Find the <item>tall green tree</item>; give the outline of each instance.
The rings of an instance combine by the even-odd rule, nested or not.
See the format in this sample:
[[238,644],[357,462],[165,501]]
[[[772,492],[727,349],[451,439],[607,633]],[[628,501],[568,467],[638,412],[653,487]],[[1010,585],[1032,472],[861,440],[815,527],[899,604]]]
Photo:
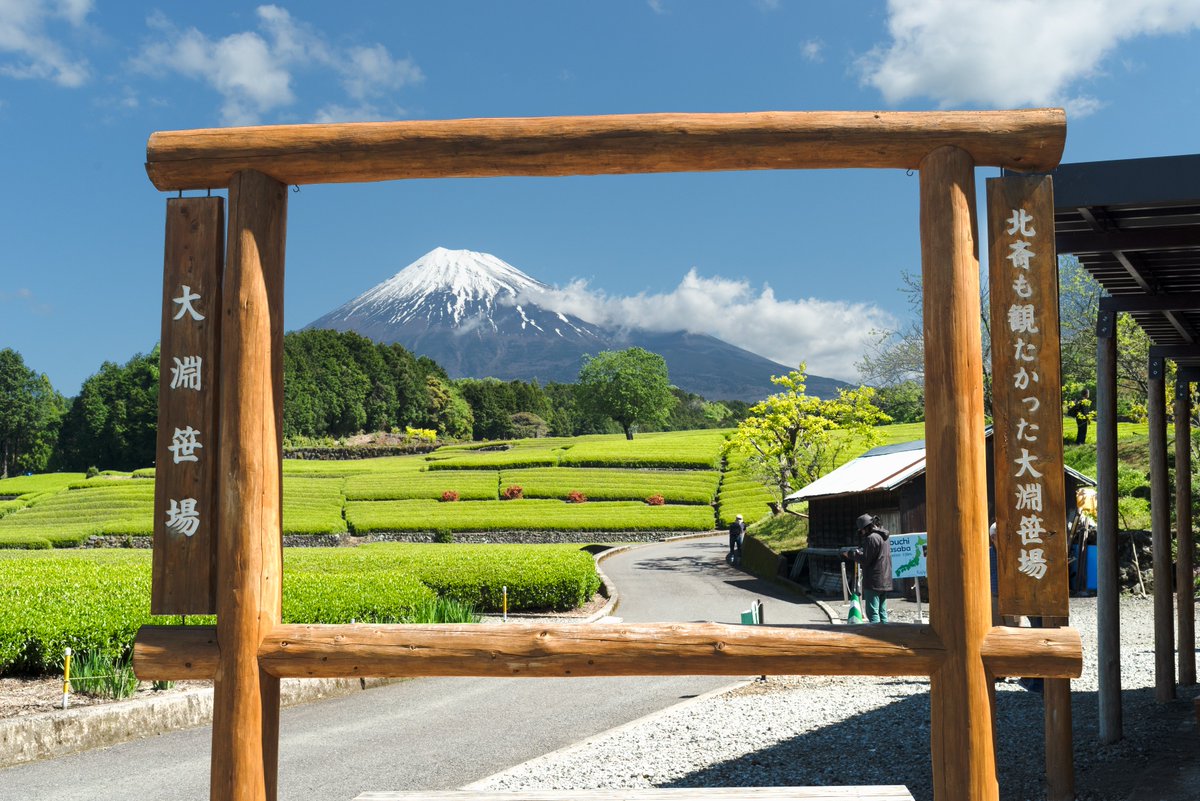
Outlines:
[[21,355],[13,349],[0,349],[0,478],[7,478],[10,473],[39,472],[46,469],[57,441],[65,400],[53,388],[48,378],[27,367]]
[[64,420],[60,442],[60,461],[65,469],[82,470],[91,465],[127,471],[154,464],[156,446],[159,380],[159,350],[156,346],[149,354],[137,354],[122,366],[112,362],[104,362],[99,371],[85,381],[78,396],[74,398]]
[[579,374],[579,388],[584,406],[611,418],[619,424],[629,440],[633,439],[635,424],[662,425],[668,420],[675,403],[670,387],[666,363],[663,356],[636,347],[618,351],[605,351],[594,357],[586,356]]
[[869,387],[840,391],[837,399],[825,400],[806,394],[806,366],[802,363],[799,369],[771,380],[784,390],[750,407],[749,416],[739,424],[735,434],[725,443],[726,454],[737,452],[744,456],[749,466],[773,492],[780,503],[791,492],[810,483],[833,468],[842,454],[853,448],[871,447],[881,438],[875,427],[891,420],[873,404],[875,390]]

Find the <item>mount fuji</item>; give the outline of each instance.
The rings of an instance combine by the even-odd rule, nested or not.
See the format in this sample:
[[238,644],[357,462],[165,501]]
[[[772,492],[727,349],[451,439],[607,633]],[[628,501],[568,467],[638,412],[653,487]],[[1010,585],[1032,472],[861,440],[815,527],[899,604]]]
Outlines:
[[[417,354],[428,356],[442,365],[450,376],[569,382],[576,381],[584,355],[636,346],[658,353],[666,360],[671,381],[680,388],[709,398],[755,401],[777,390],[769,376],[785,374],[790,368],[705,334],[604,327],[530,301],[549,287],[491,254],[437,247],[384,282],[310,323],[306,328],[352,331],[382,343],[398,343]],[[847,383],[809,374],[808,392],[829,398]]]

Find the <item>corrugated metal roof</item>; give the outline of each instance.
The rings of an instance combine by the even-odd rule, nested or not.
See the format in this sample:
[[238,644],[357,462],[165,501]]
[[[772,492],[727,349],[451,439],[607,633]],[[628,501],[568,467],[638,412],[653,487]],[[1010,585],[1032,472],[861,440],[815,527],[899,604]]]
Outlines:
[[841,466],[787,497],[785,503],[805,500],[816,497],[827,497],[881,490],[891,490],[924,471],[925,467],[925,447],[921,447],[897,451],[892,448],[881,448],[882,454],[871,451]]
[[[856,494],[873,491],[891,491],[922,474],[926,468],[926,451],[923,440],[876,448],[845,464],[785,498],[785,504],[812,499]],[[1083,484],[1095,487],[1096,481],[1066,465],[1065,471]]]

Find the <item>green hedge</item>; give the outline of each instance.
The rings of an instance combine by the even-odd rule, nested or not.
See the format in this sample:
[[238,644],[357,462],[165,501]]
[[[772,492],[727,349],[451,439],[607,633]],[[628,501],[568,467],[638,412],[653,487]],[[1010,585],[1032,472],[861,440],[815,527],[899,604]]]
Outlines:
[[720,448],[728,432],[718,430],[637,434],[633,440],[627,440],[621,435],[600,435],[576,438],[573,445],[564,452],[559,462],[560,466],[585,467],[616,467],[639,468],[718,469],[720,465]]
[[[283,622],[294,623],[394,622],[406,620],[415,609],[440,595],[473,604],[481,610],[499,611],[502,586],[509,586],[509,610],[571,608],[589,599],[599,586],[591,557],[576,546],[493,546],[379,544],[344,549],[288,549],[284,551]],[[90,550],[66,552],[0,551],[0,675],[58,671],[65,647],[120,656],[127,654],[137,629],[145,623],[178,624],[179,617],[149,615],[151,553],[140,550]],[[212,624],[212,617],[188,617],[189,624]]]
[[496,500],[498,496],[499,477],[495,471],[477,470],[438,470],[429,472],[377,473],[354,476],[346,479],[345,495],[348,500],[385,500],[440,499],[445,491],[457,492],[461,500]]
[[499,486],[520,485],[526,498],[564,499],[573,490],[581,491],[591,500],[643,500],[652,495],[661,494],[667,503],[694,504],[712,504],[721,475],[714,471],[650,471],[603,468],[536,468],[502,471],[499,480]]
[[713,512],[709,507],[676,505],[650,506],[640,502],[591,502],[578,504],[552,500],[523,499],[507,501],[482,501],[447,503],[426,500],[355,502],[347,503],[347,521],[355,533],[402,531],[409,532],[448,531],[540,531],[553,530],[591,532],[614,531],[700,531],[713,529]]

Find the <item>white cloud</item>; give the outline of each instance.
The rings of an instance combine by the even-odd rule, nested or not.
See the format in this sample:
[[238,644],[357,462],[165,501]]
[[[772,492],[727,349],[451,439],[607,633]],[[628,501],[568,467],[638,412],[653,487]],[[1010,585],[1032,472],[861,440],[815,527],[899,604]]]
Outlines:
[[888,0],[890,43],[874,49],[858,62],[864,82],[878,89],[889,103],[896,104],[912,98],[927,96],[944,107],[970,104],[1000,107],[1064,105],[1078,115],[1090,113],[1101,105],[1097,99],[1077,93],[1076,82],[1097,75],[1105,58],[1124,41],[1140,36],[1182,33],[1200,26],[1200,3],[1192,0],[966,0]]
[[800,47],[802,56],[808,61],[818,63],[823,61],[824,42],[819,39],[811,39],[801,43]]
[[647,0],[649,7],[657,14],[663,14],[667,13],[663,0]]
[[711,335],[791,367],[804,360],[813,373],[850,380],[858,378],[853,363],[859,359],[872,339],[870,330],[895,326],[891,316],[873,304],[814,299],[785,300],[777,298],[769,285],[756,290],[748,281],[702,277],[692,268],[672,292],[616,297],[589,288],[585,281],[576,281],[564,287],[531,292],[527,300],[601,325],[666,331],[683,330]]
[[0,54],[11,54],[12,60],[0,59],[0,74],[14,78],[49,80],[63,87],[73,88],[81,86],[88,80],[90,72],[86,59],[74,56],[49,34],[47,29],[54,24],[64,22],[75,28],[82,28],[92,7],[92,0],[0,0]]
[[383,98],[402,87],[422,81],[424,76],[418,66],[409,58],[395,59],[383,45],[336,47],[327,42],[318,30],[294,19],[286,10],[270,4],[257,8],[258,30],[238,32],[214,41],[195,28],[179,31],[162,14],[155,14],[146,22],[161,38],[145,45],[134,63],[135,68],[151,74],[176,73],[207,83],[223,96],[222,119],[227,124],[254,124],[273,111],[296,103],[296,74],[310,70],[326,70],[336,75],[354,104],[327,103],[316,113],[317,121],[333,121],[336,112],[348,112],[341,120],[379,119],[383,116],[369,100]]

